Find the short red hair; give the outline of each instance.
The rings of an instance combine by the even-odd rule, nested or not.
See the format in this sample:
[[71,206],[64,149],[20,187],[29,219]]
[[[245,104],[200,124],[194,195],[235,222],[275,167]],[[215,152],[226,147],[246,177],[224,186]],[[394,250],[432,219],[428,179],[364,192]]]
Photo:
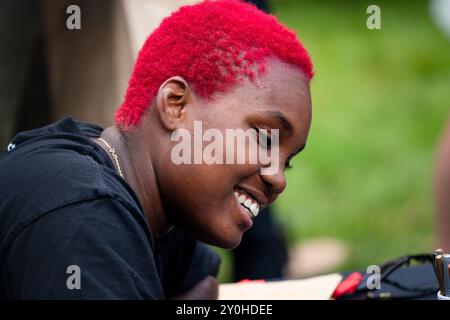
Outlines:
[[210,98],[214,92],[225,92],[230,89],[245,77],[252,79],[265,70],[265,59],[272,57],[277,58],[302,70],[308,79],[313,77],[312,63],[309,55],[294,33],[278,22],[276,18],[259,10],[253,5],[236,0],[208,0],[198,4],[184,6],[163,20],[159,27],[149,36],[138,55],[123,103],[116,113],[116,123],[123,131],[139,125],[145,110],[149,107],[161,84],[171,76],[181,76],[189,83],[197,95],[203,98]]

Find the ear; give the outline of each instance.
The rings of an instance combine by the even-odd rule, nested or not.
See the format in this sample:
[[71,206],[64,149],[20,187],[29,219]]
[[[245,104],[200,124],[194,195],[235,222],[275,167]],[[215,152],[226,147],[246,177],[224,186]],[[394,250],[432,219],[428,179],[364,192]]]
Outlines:
[[161,120],[163,126],[168,130],[172,131],[180,127],[180,123],[186,118],[186,106],[192,102],[193,98],[193,93],[186,81],[182,77],[176,76],[168,79],[160,86],[155,100],[156,104],[155,106]]

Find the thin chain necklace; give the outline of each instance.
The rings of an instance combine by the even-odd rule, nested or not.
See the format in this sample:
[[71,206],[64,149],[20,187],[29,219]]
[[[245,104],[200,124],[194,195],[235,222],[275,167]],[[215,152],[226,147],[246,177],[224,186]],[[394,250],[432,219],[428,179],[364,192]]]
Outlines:
[[98,140],[102,141],[109,149],[109,151],[111,154],[116,163],[119,175],[123,178],[124,178],[123,174],[122,173],[120,165],[118,159],[118,155],[116,154],[116,150],[109,145],[103,138],[98,138]]

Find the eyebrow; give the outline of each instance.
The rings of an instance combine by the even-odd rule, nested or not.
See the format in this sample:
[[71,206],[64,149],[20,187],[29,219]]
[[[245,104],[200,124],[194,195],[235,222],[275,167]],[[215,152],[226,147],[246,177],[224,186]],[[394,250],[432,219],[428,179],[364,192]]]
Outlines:
[[293,154],[296,155],[305,149],[306,145],[307,144],[304,144]]
[[286,118],[282,112],[276,111],[265,111],[264,113],[268,116],[274,118],[280,123],[283,128],[284,129],[290,132],[294,131],[293,130],[293,127],[290,121]]

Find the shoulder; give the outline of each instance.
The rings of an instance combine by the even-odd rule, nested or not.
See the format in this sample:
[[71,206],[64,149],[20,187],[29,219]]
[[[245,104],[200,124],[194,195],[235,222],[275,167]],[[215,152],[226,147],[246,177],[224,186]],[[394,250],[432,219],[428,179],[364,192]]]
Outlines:
[[[153,244],[150,235],[125,207],[121,202],[110,198],[103,198],[75,203],[51,211],[26,226],[14,239],[4,254],[2,270],[9,275],[8,279],[3,279],[7,294],[14,298],[94,298],[98,299],[111,298],[133,299],[146,298],[162,298],[162,290],[153,251]],[[81,274],[81,290],[69,290],[67,285],[68,273],[74,265]]]
[[7,199],[9,204],[17,210],[21,208],[27,211],[37,211],[48,211],[73,202],[94,199],[101,196],[103,186],[98,165],[89,155],[87,148],[82,152],[73,149],[73,143],[65,141],[55,144],[47,141],[45,145],[33,144],[16,148],[0,159],[0,179],[4,182],[0,190],[0,197]]
[[[116,176],[112,170],[99,163],[94,150],[92,144],[60,138],[55,141],[37,141],[22,146],[18,146],[0,159],[0,179],[2,183],[0,189],[0,199],[4,200],[0,208],[0,244],[7,242],[29,224],[52,212],[60,214],[72,205],[81,206],[86,209],[93,204],[106,206],[113,200],[123,206],[133,219],[137,221],[145,227],[145,217],[133,192],[126,183]],[[94,201],[100,199],[110,199],[111,201]]]

